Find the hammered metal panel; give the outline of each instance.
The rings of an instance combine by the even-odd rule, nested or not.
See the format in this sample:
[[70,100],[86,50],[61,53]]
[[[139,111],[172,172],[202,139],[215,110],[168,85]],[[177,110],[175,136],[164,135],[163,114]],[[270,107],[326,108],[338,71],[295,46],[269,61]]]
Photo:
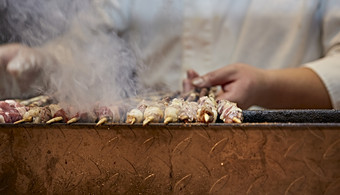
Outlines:
[[24,125],[20,126],[6,125],[0,126],[0,193],[18,193],[22,194],[53,193],[59,194],[63,193],[80,194],[99,193],[122,194],[310,194],[340,194],[340,124],[334,124],[264,124],[260,125],[252,124],[242,124],[240,125],[194,125],[190,126],[174,125],[152,125],[145,127],[138,125],[107,125],[99,127],[92,125],[53,125],[49,126],[35,125]]

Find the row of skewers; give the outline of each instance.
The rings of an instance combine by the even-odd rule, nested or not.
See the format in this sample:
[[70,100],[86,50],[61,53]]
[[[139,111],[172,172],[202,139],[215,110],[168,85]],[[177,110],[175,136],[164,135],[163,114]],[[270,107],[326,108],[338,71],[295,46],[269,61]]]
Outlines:
[[180,95],[152,98],[146,98],[139,101],[133,109],[130,104],[123,104],[107,106],[95,106],[92,111],[79,112],[72,107],[63,108],[60,104],[53,104],[51,99],[47,96],[41,96],[22,101],[10,100],[0,101],[0,123],[12,123],[17,124],[26,122],[42,124],[49,124],[59,122],[70,124],[75,122],[94,123],[101,125],[107,123],[121,123],[125,122],[129,124],[141,123],[144,125],[151,123],[162,123],[166,124],[182,122],[187,123],[214,123],[217,121],[221,121],[225,123],[242,123],[242,111],[235,103],[225,100],[215,100],[216,90],[203,88],[203,89],[196,89],[187,94],[179,96]]

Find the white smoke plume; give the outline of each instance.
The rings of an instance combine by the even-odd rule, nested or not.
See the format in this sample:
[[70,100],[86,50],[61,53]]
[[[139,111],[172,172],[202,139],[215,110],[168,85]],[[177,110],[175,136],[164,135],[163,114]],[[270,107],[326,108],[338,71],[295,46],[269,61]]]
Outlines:
[[46,93],[53,96],[60,102],[82,109],[89,109],[98,102],[104,105],[108,105],[118,101],[123,98],[135,96],[138,91],[138,82],[135,75],[141,68],[139,58],[137,58],[134,50],[121,39],[117,35],[114,29],[113,23],[105,11],[101,10],[101,6],[110,9],[106,6],[117,6],[113,0],[109,5],[106,0],[104,5],[99,5],[105,1],[97,0],[27,0],[24,1],[0,0],[0,12],[3,16],[0,20],[0,25],[7,28],[1,30],[0,41],[4,43],[13,42],[20,42],[32,47],[37,47],[53,56],[57,63],[48,65],[44,69],[45,78],[48,83],[48,89]]

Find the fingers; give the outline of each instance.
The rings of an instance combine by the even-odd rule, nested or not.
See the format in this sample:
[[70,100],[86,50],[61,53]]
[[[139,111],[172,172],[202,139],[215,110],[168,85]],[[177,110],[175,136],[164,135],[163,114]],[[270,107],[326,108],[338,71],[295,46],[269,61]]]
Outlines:
[[189,79],[184,79],[182,83],[183,91],[183,93],[187,93],[193,89],[194,87],[191,82],[193,82]]
[[182,84],[183,88],[183,92],[186,93],[194,89],[194,87],[192,83],[192,79],[193,79],[199,76],[199,74],[195,71],[191,69],[190,68],[187,72],[187,78],[183,80]]
[[187,69],[187,78],[190,80],[195,79],[193,78],[199,77],[199,74],[195,71],[193,69],[189,69],[188,71]]
[[233,69],[233,66],[227,66],[206,74],[200,77],[193,79],[192,84],[197,87],[209,87],[217,85],[221,85],[226,84],[232,81],[231,78],[231,74],[232,76],[235,72],[236,71],[234,67]]

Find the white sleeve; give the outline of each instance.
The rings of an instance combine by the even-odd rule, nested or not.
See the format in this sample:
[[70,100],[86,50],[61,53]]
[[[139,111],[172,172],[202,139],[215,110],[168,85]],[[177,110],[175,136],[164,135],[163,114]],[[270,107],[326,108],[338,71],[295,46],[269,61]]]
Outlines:
[[340,0],[325,0],[324,13],[322,23],[322,35],[321,39],[324,51],[324,57],[320,59],[306,64],[305,66],[311,69],[316,72],[321,79],[325,85],[328,91],[334,109],[340,109],[340,10]]

